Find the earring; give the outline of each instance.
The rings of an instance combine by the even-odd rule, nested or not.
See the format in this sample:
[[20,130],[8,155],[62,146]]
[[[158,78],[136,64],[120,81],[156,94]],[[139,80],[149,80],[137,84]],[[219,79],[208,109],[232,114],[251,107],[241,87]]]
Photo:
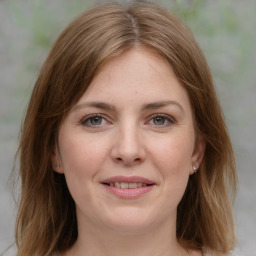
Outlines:
[[60,167],[60,163],[57,163],[56,166],[58,169]]
[[196,164],[193,164],[193,167],[192,167],[194,171],[195,174],[197,172],[197,168]]

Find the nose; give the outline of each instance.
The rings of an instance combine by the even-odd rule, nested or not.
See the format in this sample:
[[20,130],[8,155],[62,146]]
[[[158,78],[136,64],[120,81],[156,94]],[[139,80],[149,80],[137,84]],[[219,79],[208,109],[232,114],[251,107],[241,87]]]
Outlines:
[[131,166],[142,163],[145,159],[146,157],[146,153],[143,139],[141,133],[140,128],[139,128],[135,126],[125,126],[127,127],[120,128],[115,136],[111,153],[111,157],[115,162],[120,163],[126,166]]

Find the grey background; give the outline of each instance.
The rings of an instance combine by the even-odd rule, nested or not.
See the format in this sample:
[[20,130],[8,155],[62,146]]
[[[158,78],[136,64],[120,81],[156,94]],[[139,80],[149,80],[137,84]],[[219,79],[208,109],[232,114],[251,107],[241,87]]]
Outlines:
[[[256,0],[216,1],[180,1],[162,0],[160,3],[165,5],[186,20],[191,29],[195,34],[206,56],[212,71],[236,154],[238,174],[240,182],[236,201],[234,207],[234,212],[238,239],[237,252],[241,255],[256,256],[256,206],[255,202],[256,190],[255,186],[256,176],[256,138],[255,134],[256,120]],[[73,17],[90,5],[94,1],[67,1],[54,0],[29,1],[23,0],[17,1],[0,1],[0,253],[14,241],[14,226],[16,207],[12,197],[11,184],[8,180],[12,167],[14,155],[17,147],[20,124],[24,115],[26,105],[38,72],[45,58],[50,47],[58,35]]]

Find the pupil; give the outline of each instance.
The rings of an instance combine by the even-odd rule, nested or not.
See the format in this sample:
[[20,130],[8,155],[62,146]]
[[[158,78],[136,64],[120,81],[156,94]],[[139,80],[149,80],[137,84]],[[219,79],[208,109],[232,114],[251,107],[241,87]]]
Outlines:
[[94,117],[91,119],[91,123],[94,125],[100,125],[102,121],[102,118],[100,117]]
[[154,120],[154,124],[159,125],[163,125],[165,121],[166,120],[162,117],[156,117]]

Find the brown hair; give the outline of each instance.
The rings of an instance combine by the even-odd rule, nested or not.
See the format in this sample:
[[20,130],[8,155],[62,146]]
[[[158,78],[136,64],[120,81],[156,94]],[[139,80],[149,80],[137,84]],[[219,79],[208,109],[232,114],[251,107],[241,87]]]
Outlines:
[[178,207],[177,230],[177,238],[184,247],[200,249],[208,248],[217,254],[226,253],[234,247],[235,239],[231,208],[228,193],[236,191],[236,175],[234,158],[231,144],[216,95],[211,75],[206,61],[193,36],[182,22],[161,8],[153,4],[144,2],[136,3],[126,6],[116,3],[111,3],[96,7],[84,13],[70,24],[58,38],[42,68],[30,99],[21,135],[19,151],[20,159],[21,195],[17,220],[16,233],[16,240],[19,256],[38,255],[50,255],[54,252],[64,250],[73,245],[77,238],[77,227],[75,205],[67,187],[64,176],[53,171],[51,164],[51,155],[58,136],[58,132],[61,122],[71,108],[85,92],[93,78],[103,64],[113,57],[133,47],[140,46],[151,50],[167,59],[179,80],[187,90],[195,118],[197,129],[206,141],[206,146],[204,158],[198,173],[190,177],[186,191]]

